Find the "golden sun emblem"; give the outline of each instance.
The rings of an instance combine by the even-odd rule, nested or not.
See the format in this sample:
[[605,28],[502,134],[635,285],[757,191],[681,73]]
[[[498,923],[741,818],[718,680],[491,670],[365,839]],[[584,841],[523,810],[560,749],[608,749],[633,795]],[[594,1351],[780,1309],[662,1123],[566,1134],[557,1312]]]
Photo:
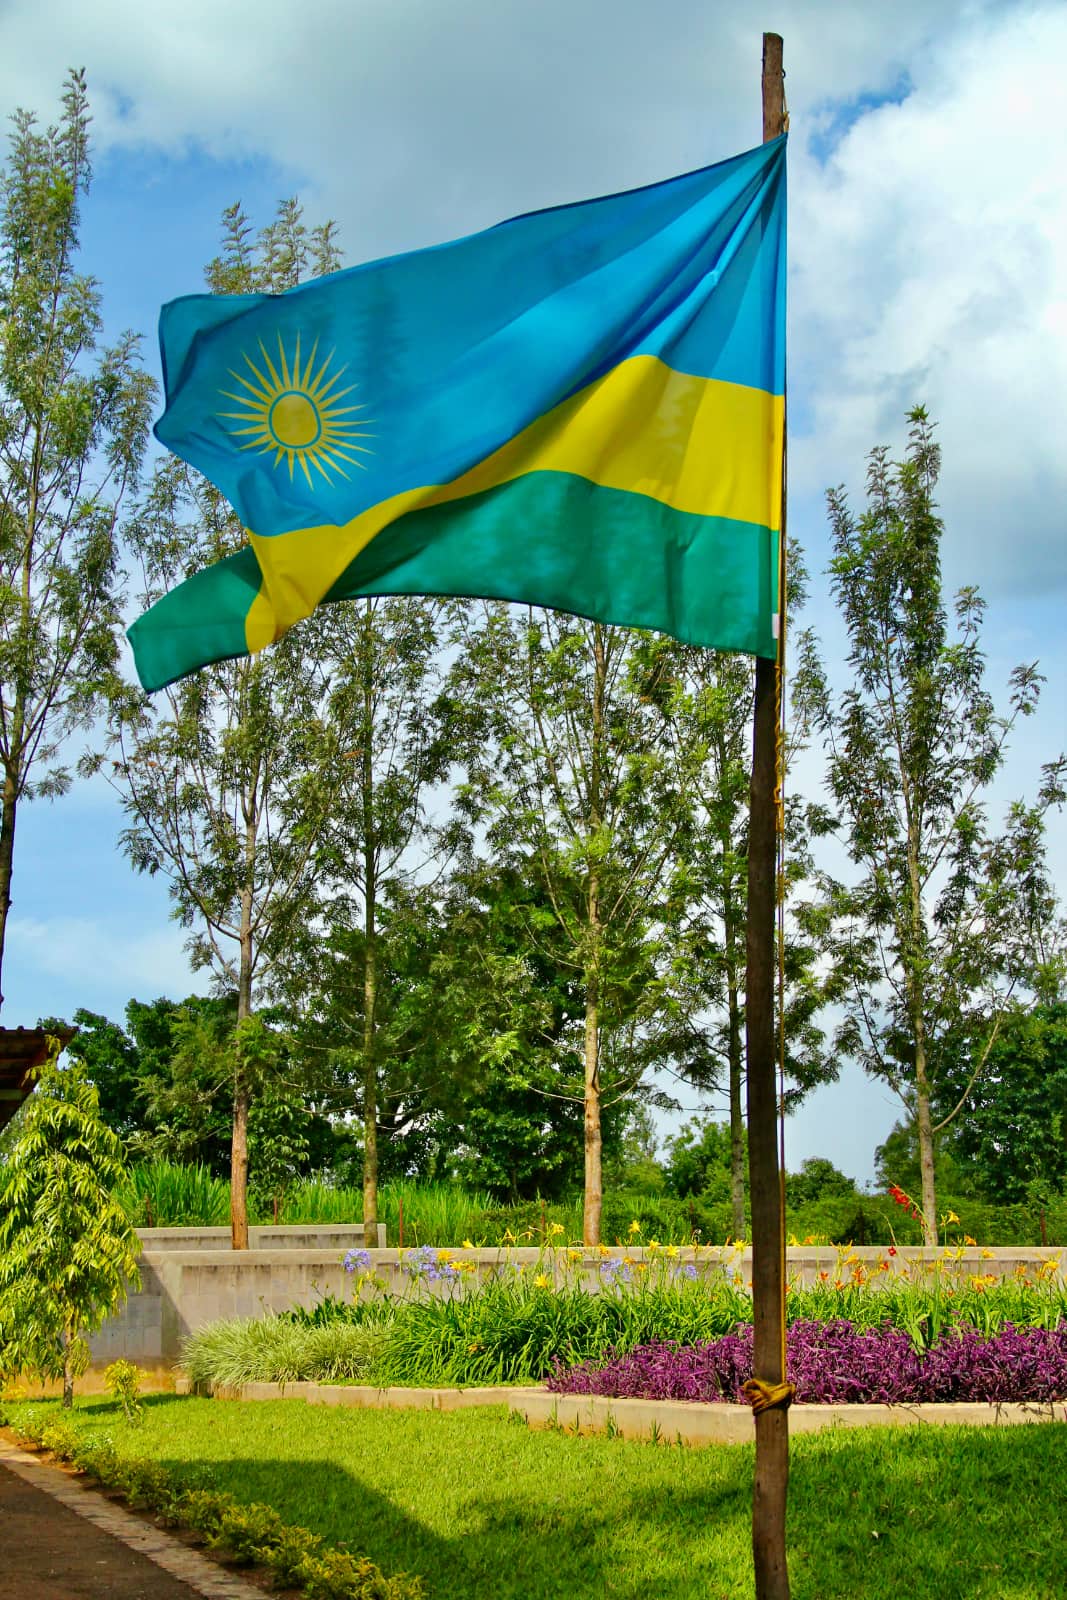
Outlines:
[[317,339],[301,369],[300,334],[296,334],[291,367],[279,332],[277,367],[260,339],[263,371],[247,353],[243,354],[252,379],[230,368],[230,374],[246,393],[219,391],[244,409],[217,413],[220,417],[246,425],[226,430],[235,436],[248,436],[241,449],[273,454],[275,468],[287,457],[291,481],[298,462],[310,487],[315,487],[310,468],[314,468],[328,484],[333,471],[348,479],[343,463],[363,468],[359,455],[374,453],[356,441],[370,436],[364,420],[355,415],[366,408],[360,404],[339,405],[340,401],[357,389],[358,385],[336,388],[347,369],[345,365],[330,375],[333,351],[316,367]]

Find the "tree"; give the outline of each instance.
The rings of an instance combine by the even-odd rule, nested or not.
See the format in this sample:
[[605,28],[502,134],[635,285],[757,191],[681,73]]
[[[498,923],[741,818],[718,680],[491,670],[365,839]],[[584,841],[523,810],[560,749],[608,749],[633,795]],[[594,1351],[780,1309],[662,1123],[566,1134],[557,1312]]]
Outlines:
[[[587,1243],[598,1243],[602,1202],[603,1107],[631,1094],[644,1075],[645,1061],[609,1062],[604,1049],[614,1027],[657,1013],[660,990],[651,932],[667,864],[682,819],[677,796],[683,775],[669,770],[659,735],[662,716],[635,673],[634,632],[551,612],[514,613],[492,604],[469,636],[456,674],[464,695],[482,716],[484,755],[471,763],[471,787],[484,807],[489,843],[497,861],[538,887],[561,938],[561,959],[581,998],[582,1081],[553,1089],[583,1106],[584,1152],[584,1236]],[[531,949],[539,942],[538,930],[530,926]]]
[[965,1083],[975,1075],[975,1081],[953,1141],[952,1154],[984,1195],[1000,1203],[1019,1203],[1034,1199],[1043,1204],[1067,1187],[1067,1000],[1013,1009],[1006,1017],[989,1051],[983,1072],[974,1075],[973,1054],[985,1043],[980,1035],[960,1057],[956,1077]]
[[[96,1089],[101,1119],[125,1140],[143,1125],[143,1106],[139,1099],[139,1053],[134,1042],[119,1025],[100,1014],[79,1007],[74,1013],[73,1021],[76,1032],[67,1047],[68,1060],[83,1063],[89,1081]],[[58,1019],[45,1019],[40,1025],[50,1032],[68,1031],[68,1024]]]
[[36,1089],[23,1109],[17,1139],[0,1174],[0,1372],[36,1371],[44,1378],[63,1377],[63,1406],[72,1405],[74,1378],[84,1371],[90,1355],[86,1339],[125,1299],[128,1281],[137,1282],[136,1263],[140,1242],[113,1194],[125,1175],[120,1139],[100,1118],[97,1094],[81,1061],[59,1068],[57,1040],[49,1060],[39,1071]]
[[[698,1117],[684,1123],[679,1131],[668,1143],[667,1179],[671,1190],[680,1197],[707,1196],[715,1200],[725,1200],[732,1192],[732,1126],[707,1117]],[[744,1218],[742,1214],[742,1228],[737,1230],[739,1238],[744,1236]]]
[[[441,902],[423,981],[412,994],[408,1009],[421,1085],[432,1109],[430,1136],[457,1178],[515,1203],[537,1197],[557,1197],[581,1185],[582,1106],[573,1089],[581,1079],[581,1028],[584,1001],[568,961],[570,947],[541,883],[512,867],[473,861],[453,873]],[[605,1114],[603,1134],[608,1145],[621,1105]]]
[[[682,646],[663,639],[652,648],[672,759],[687,774],[688,820],[679,837],[669,901],[673,969],[670,993],[678,1073],[701,1091],[726,1088],[730,1108],[732,1225],[736,1237],[744,1236],[747,1146],[743,1106],[749,803],[755,670],[753,658]],[[837,1063],[827,1052],[814,1016],[835,994],[839,975],[827,961],[823,921],[798,895],[811,871],[811,840],[830,825],[824,809],[792,794],[786,781],[785,978],[786,1107],[793,1110],[813,1086],[836,1078]],[[806,574],[798,551],[791,552],[791,619],[795,617],[806,592]],[[798,728],[786,739],[786,767],[801,741]]]
[[[1012,673],[1009,715],[998,715],[985,685],[980,639],[983,605],[974,588],[963,588],[956,597],[956,633],[950,633],[942,598],[939,546],[943,530],[934,498],[941,458],[927,414],[920,406],[911,412],[907,459],[892,465],[884,448],[872,451],[867,478],[868,508],[857,521],[841,488],[828,496],[833,539],[832,586],[848,632],[851,685],[834,696],[813,651],[802,665],[799,693],[829,752],[829,781],[847,849],[858,875],[849,886],[825,873],[827,904],[849,980],[847,1011],[836,1045],[896,1090],[917,1128],[925,1232],[936,1239],[935,1138],[959,1113],[985,1070],[1011,1000],[1035,979],[1034,934],[1048,923],[1053,896],[1045,865],[1044,828],[1047,812],[1064,801],[1064,758],[1048,763],[1035,801],[1014,803],[1000,833],[989,826],[985,792],[1003,764],[1008,737],[1017,719],[1033,712],[1042,680],[1035,663]],[[970,1073],[954,1103],[935,1114],[940,1089],[952,1074],[956,1043],[965,1034],[974,1040]]]
[[[236,993],[236,1027],[251,1017],[255,997],[314,908],[323,828],[330,808],[335,753],[323,721],[325,682],[314,643],[314,617],[259,655],[209,667],[150,698],[133,691],[113,715],[117,754],[112,771],[130,821],[122,842],[137,870],[168,874],[177,919],[192,931],[188,944],[194,967],[210,967],[220,988]],[[246,533],[218,490],[174,458],[160,466],[130,528],[130,544],[143,569],[146,605],[198,569],[242,547]],[[290,200],[253,245],[249,226],[238,206],[226,212],[223,254],[208,267],[208,285],[217,292],[255,291],[278,292],[296,283],[309,266],[318,274],[338,265],[330,223],[308,236],[297,203]],[[232,1054],[231,1224],[234,1249],[247,1247],[248,1122],[254,1076],[240,1069],[241,1051]]]
[[[445,820],[428,821],[427,800],[456,757],[456,723],[441,681],[442,625],[452,606],[438,601],[399,597],[342,602],[321,612],[315,643],[329,665],[329,686],[323,712],[336,757],[331,774],[329,811],[318,856],[329,887],[320,904],[322,924],[293,948],[281,987],[293,1004],[306,1012],[319,1041],[358,1063],[359,1100],[363,1123],[363,1220],[368,1239],[374,1238],[378,1217],[381,1045],[382,1012],[389,1006],[381,985],[390,965],[389,930],[405,931],[398,907],[427,873],[439,873],[452,848]],[[327,956],[329,981],[323,986],[323,948],[346,955],[341,964]],[[381,907],[391,898],[395,916],[383,924]]]
[[126,493],[136,484],[156,386],[139,367],[138,338],[127,332],[113,347],[97,348],[102,322],[100,296],[92,279],[74,271],[81,199],[90,186],[89,115],[84,73],[70,73],[59,124],[41,133],[31,113],[16,112],[10,156],[0,178],[0,783],[0,970],[10,909],[17,812],[21,801],[64,794],[73,780],[62,754],[72,734],[86,727],[119,685],[117,666],[122,616],[118,551],[120,510]]

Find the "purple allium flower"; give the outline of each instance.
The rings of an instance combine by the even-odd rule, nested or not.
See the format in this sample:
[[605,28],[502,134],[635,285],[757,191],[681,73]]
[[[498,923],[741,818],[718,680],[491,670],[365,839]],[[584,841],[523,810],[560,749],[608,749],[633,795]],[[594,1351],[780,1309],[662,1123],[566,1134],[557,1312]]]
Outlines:
[[428,1244],[411,1252],[405,1264],[405,1271],[413,1278],[424,1278],[430,1281],[455,1279],[460,1276],[458,1269],[447,1259],[442,1259],[438,1250]]
[[371,1266],[371,1258],[369,1252],[364,1249],[350,1249],[345,1255],[343,1261],[343,1268],[346,1273],[353,1273],[357,1268],[361,1271],[368,1271]]

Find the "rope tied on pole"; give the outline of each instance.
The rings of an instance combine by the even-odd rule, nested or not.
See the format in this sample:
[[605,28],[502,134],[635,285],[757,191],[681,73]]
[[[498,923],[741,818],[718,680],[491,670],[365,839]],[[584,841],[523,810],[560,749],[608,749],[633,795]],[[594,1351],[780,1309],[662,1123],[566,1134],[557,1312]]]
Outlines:
[[742,1391],[754,1414],[777,1408],[788,1409],[795,1397],[795,1386],[789,1382],[769,1383],[760,1379],[754,1378],[743,1384]]

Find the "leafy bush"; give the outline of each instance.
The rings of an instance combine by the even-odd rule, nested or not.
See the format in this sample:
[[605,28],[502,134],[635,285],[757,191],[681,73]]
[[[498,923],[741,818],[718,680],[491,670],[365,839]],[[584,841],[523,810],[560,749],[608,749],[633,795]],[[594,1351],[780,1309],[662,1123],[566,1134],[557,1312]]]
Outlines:
[[[795,1385],[797,1402],[910,1404],[941,1401],[1032,1402],[1067,1400],[1067,1322],[1053,1329],[1007,1327],[988,1339],[973,1329],[952,1330],[931,1348],[918,1352],[906,1333],[888,1326],[858,1331],[847,1319],[834,1322],[795,1321],[787,1332],[787,1378]],[[708,1402],[744,1402],[742,1386],[752,1375],[752,1328],[746,1325],[718,1339],[684,1347],[676,1341],[655,1341],[600,1362],[557,1363],[546,1383],[553,1392]]]

